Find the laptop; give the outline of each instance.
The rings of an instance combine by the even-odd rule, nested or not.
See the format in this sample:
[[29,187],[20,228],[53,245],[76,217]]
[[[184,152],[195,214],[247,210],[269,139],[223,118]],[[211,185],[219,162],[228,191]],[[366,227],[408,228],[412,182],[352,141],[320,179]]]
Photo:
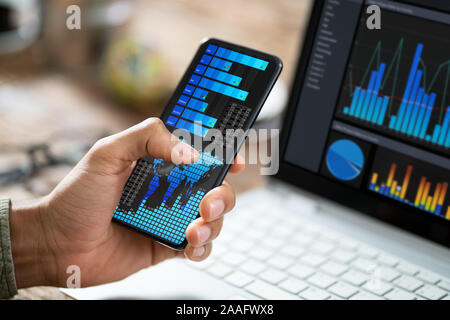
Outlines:
[[450,5],[445,1],[418,0],[400,1],[378,0],[318,0],[313,5],[311,16],[282,128],[279,172],[268,180],[267,187],[250,191],[240,196],[235,209],[225,219],[223,231],[215,242],[211,256],[203,262],[197,263],[182,260],[172,260],[139,272],[122,281],[85,289],[62,289],[66,293],[78,299],[337,299],[450,300],[450,198],[449,194],[450,170],[450,63]]

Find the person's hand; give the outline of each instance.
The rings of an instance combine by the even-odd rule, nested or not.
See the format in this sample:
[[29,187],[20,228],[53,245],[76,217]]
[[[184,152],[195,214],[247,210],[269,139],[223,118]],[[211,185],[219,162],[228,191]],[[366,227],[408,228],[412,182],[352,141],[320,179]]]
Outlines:
[[[18,287],[26,287],[36,285],[66,286],[67,268],[72,265],[79,266],[81,273],[81,286],[89,286],[119,280],[143,268],[154,265],[169,258],[184,256],[190,259],[198,261],[205,259],[211,252],[212,242],[218,235],[222,226],[224,214],[233,208],[235,201],[234,191],[227,181],[209,192],[200,203],[200,217],[191,223],[186,232],[188,244],[183,252],[170,249],[140,233],[118,224],[110,222],[121,195],[122,190],[138,159],[147,155],[171,161],[177,158],[178,163],[193,163],[198,157],[198,152],[173,136],[159,119],[151,118],[127,130],[98,141],[86,155],[49,195],[34,205],[24,208],[14,208],[11,213],[11,236],[13,256]],[[243,165],[235,162],[230,171],[235,173],[243,170]]]

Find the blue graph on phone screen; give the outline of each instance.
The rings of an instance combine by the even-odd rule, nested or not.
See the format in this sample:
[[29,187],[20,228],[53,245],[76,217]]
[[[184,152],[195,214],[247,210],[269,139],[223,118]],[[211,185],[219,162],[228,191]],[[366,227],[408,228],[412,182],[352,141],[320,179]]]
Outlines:
[[203,180],[207,180],[215,169],[223,166],[223,162],[209,153],[201,153],[200,157],[195,163],[188,165],[177,165],[171,164],[160,159],[153,159],[152,162],[147,162],[145,173],[150,179],[146,192],[141,199],[136,199],[139,204],[136,210],[123,210],[123,206],[119,205],[116,209],[114,214],[114,218],[176,244],[181,244],[185,238],[185,230],[189,224],[197,217],[199,210],[199,204],[206,192],[199,186]]

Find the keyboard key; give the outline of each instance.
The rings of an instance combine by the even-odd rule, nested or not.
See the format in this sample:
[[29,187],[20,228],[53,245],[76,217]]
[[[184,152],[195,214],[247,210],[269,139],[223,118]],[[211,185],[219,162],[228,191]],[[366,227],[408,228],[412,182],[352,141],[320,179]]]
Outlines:
[[327,288],[336,282],[335,278],[329,276],[325,274],[318,272],[307,279],[307,281],[316,286],[320,288],[325,289]]
[[330,261],[329,261],[319,267],[319,268],[327,273],[337,277],[343,273],[348,270],[348,266],[336,262]]
[[348,284],[341,282],[337,282],[337,283],[333,285],[328,289],[331,293],[335,294],[340,297],[347,299],[358,292],[357,288]]
[[301,279],[304,279],[308,277],[314,273],[315,271],[315,269],[309,267],[304,265],[298,264],[291,267],[287,270],[287,272]]
[[302,245],[307,245],[313,241],[315,239],[310,235],[302,233],[297,233],[292,239],[293,242]]
[[439,275],[438,275],[429,271],[420,271],[418,275],[416,275],[417,278],[431,284],[435,284],[442,279],[441,278]]
[[218,262],[217,262],[213,264],[213,265],[206,269],[209,273],[217,277],[221,278],[226,276],[227,275],[232,272],[232,271],[231,267],[228,266]]
[[249,274],[255,275],[260,273],[266,269],[266,265],[256,260],[252,259],[248,260],[246,262],[239,266],[239,269]]
[[239,250],[237,251],[245,252],[247,251],[254,246],[254,242],[241,238],[241,239],[231,242],[230,246],[234,249]]
[[272,233],[277,236],[283,237],[287,237],[288,236],[295,230],[295,226],[290,225],[286,223],[275,226],[275,228],[273,228]]
[[359,244],[355,240],[348,238],[344,237],[339,240],[340,245],[344,248],[352,250],[356,250],[358,248]]
[[397,270],[387,267],[379,267],[374,270],[374,275],[379,275],[380,278],[388,282],[391,282],[400,276],[400,274]]
[[293,278],[288,278],[280,283],[278,286],[292,293],[296,294],[305,289],[308,287],[308,284],[305,282],[301,280]]
[[310,265],[314,267],[317,267],[326,261],[326,258],[321,255],[316,254],[312,253],[307,253],[300,258],[301,261]]
[[358,247],[358,251],[360,256],[365,257],[372,259],[376,257],[377,257],[380,252],[376,249],[372,247],[366,245],[362,245]]
[[382,300],[382,298],[378,296],[372,294],[364,291],[359,291],[359,292],[351,297],[350,298],[349,300]]
[[311,246],[311,248],[312,250],[324,255],[330,252],[334,249],[335,246],[332,244],[328,242],[318,242]]
[[247,291],[265,299],[274,300],[298,300],[298,297],[287,292],[277,287],[260,280],[256,280],[250,284],[245,288]]
[[269,282],[273,284],[276,284],[283,280],[287,277],[286,273],[273,269],[269,269],[259,274],[259,276],[260,278]]
[[256,240],[260,241],[265,235],[264,231],[256,228],[249,228],[247,232],[245,233],[245,237],[246,237],[252,240]]
[[210,256],[214,258],[218,258],[222,256],[222,255],[228,251],[227,247],[224,245],[220,243],[216,244],[215,244]]
[[386,283],[380,280],[370,280],[362,287],[369,291],[377,295],[382,296],[388,292],[393,288],[391,284]]
[[205,269],[212,265],[215,261],[213,258],[209,257],[208,258],[202,261],[197,262],[197,261],[188,260],[188,264],[199,269]]
[[274,237],[267,237],[262,240],[263,245],[264,245],[270,248],[276,249],[280,247],[284,244],[284,241],[282,239]]
[[399,261],[399,259],[393,256],[388,254],[383,253],[379,255],[377,259],[380,263],[388,266],[393,267],[397,265]]
[[392,300],[415,300],[416,298],[416,296],[415,295],[411,293],[398,288],[395,288],[389,292],[385,295],[385,298]]
[[441,288],[442,288],[447,291],[450,291],[450,281],[445,280],[441,280],[437,285]]
[[231,251],[222,256],[221,260],[230,265],[235,266],[236,266],[242,263],[247,259],[246,256],[240,253],[235,252]]
[[331,258],[340,262],[346,264],[353,260],[357,255],[355,252],[352,252],[347,250],[337,249],[331,256]]
[[311,222],[304,225],[303,224],[303,229],[309,232],[314,234],[319,232],[324,228],[319,225]]
[[404,275],[394,281],[394,284],[408,291],[414,292],[416,290],[422,286],[423,286],[424,283],[421,281],[415,278],[408,276]]
[[327,291],[320,289],[312,287],[310,287],[305,290],[299,293],[299,296],[305,299],[310,300],[325,300],[330,297],[330,295]]
[[412,276],[418,273],[419,272],[419,268],[409,263],[403,262],[401,262],[395,267],[403,273],[405,273]]
[[275,255],[266,262],[271,266],[282,270],[285,269],[293,264],[295,262],[292,259],[282,255]]
[[428,285],[423,286],[423,287],[416,291],[417,294],[427,299],[434,300],[438,300],[446,296],[447,292],[441,289],[434,286]]
[[376,264],[372,261],[368,259],[364,258],[358,258],[352,262],[351,265],[363,272],[370,274],[375,270],[376,266]]
[[288,246],[284,246],[281,250],[281,253],[297,258],[305,252],[305,249],[299,246],[291,245],[286,245]]
[[254,278],[244,273],[236,271],[226,277],[225,280],[226,281],[231,284],[235,286],[240,288],[243,287],[248,284],[254,280]]
[[265,260],[269,258],[273,253],[273,251],[266,249],[262,247],[257,247],[255,248],[249,252],[250,256],[259,260]]
[[353,269],[341,276],[342,278],[343,279],[354,285],[359,286],[360,286],[369,280],[369,277],[365,274]]
[[321,234],[319,235],[323,238],[329,240],[327,241],[336,242],[340,237],[341,239],[342,235],[331,230],[327,229],[328,230],[322,230]]

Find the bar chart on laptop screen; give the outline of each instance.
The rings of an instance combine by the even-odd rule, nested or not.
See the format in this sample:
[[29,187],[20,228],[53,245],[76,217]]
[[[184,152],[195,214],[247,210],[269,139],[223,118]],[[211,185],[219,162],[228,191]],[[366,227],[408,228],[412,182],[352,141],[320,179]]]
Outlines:
[[[384,10],[382,29],[375,32],[368,30],[364,25],[360,27],[349,63],[338,104],[337,117],[426,148],[446,154],[450,154],[450,43],[448,35],[450,31],[449,25],[439,23],[415,17],[397,14]],[[413,30],[404,27],[409,25],[417,26]]]
[[390,150],[379,148],[376,155],[369,181],[369,190],[373,191],[381,195],[409,205],[441,217],[450,220],[450,207],[448,193],[448,184],[450,181],[450,176],[447,172],[443,172],[432,165]]

